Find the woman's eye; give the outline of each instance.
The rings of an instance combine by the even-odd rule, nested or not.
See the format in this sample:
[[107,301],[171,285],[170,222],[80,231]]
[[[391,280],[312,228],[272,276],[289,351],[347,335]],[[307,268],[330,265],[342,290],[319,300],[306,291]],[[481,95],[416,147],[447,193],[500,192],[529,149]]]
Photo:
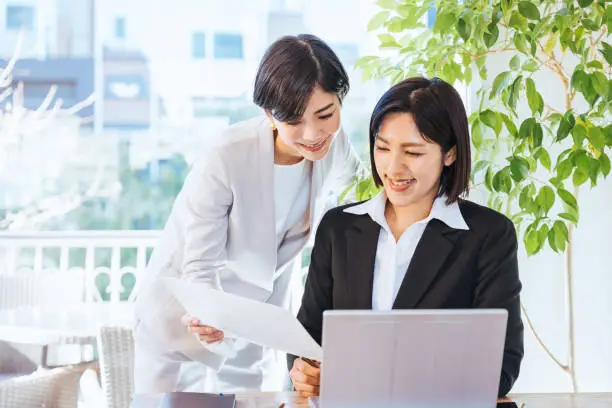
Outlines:
[[381,146],[376,146],[376,150],[383,151],[389,151],[389,149],[385,147]]

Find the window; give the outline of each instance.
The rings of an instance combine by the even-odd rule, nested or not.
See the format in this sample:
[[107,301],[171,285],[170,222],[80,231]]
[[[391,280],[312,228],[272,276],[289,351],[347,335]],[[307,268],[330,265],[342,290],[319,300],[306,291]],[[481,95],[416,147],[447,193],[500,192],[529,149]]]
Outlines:
[[436,16],[437,10],[435,6],[430,7],[427,14],[427,28],[432,29],[433,29],[436,20]]
[[121,39],[125,39],[126,37],[126,21],[125,17],[116,17],[115,20],[115,28],[114,26],[115,33],[115,37]]
[[243,46],[242,35],[238,34],[215,34],[214,41],[214,55],[216,59],[243,59]]
[[29,30],[33,30],[34,26],[34,9],[32,6],[22,5],[8,5],[6,9],[6,26],[7,30],[18,30],[22,29]]
[[206,40],[205,33],[201,32],[195,32],[192,36],[192,57],[195,59],[201,59],[205,58],[205,54],[206,46],[205,42]]

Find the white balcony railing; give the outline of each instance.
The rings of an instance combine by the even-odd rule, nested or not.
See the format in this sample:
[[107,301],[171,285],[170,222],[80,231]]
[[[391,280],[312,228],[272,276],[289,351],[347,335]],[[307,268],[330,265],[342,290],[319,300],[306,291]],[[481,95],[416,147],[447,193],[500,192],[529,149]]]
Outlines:
[[[105,301],[116,302],[133,300],[134,286],[145,267],[151,251],[159,235],[159,231],[54,231],[8,232],[0,232],[0,277],[6,278],[0,290],[0,308],[24,305],[32,302],[41,303],[41,297],[47,292],[54,303],[70,290],[72,298],[77,297],[76,301],[92,302]],[[33,290],[22,283],[25,276],[30,276],[31,284],[38,286],[39,290]],[[22,279],[21,283],[11,287],[8,278]],[[34,300],[27,300],[28,296],[38,298]],[[22,294],[15,288],[21,288]]]

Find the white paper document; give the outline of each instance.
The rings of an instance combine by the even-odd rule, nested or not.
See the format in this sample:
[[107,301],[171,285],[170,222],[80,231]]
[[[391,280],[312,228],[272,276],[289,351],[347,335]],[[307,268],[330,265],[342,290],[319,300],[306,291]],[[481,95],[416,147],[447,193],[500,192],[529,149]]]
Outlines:
[[204,284],[192,281],[186,281],[174,278],[167,278],[168,288],[183,306],[188,314],[200,320],[201,324],[210,325],[233,336],[241,338],[253,343],[291,354],[316,360],[322,361],[322,349],[308,333],[294,315],[287,310],[279,307],[210,288]]

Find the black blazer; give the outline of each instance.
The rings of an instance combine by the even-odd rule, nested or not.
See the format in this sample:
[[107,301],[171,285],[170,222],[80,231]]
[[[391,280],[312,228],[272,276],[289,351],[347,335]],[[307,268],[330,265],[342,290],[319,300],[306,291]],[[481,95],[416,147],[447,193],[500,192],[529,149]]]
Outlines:
[[[521,318],[519,295],[522,287],[518,273],[516,232],[513,223],[500,213],[468,201],[459,201],[460,211],[470,230],[455,230],[435,218],[429,222],[417,247],[393,305],[393,309],[504,308],[509,313],[499,393],[500,398],[508,393],[517,378],[523,356],[523,324]],[[343,211],[354,204],[331,209],[323,218],[317,231],[302,303],[297,318],[316,341],[321,345],[323,312],[330,309],[372,309],[373,272],[380,228],[368,215],[355,215]],[[288,355],[288,364],[290,369],[296,357]]]

